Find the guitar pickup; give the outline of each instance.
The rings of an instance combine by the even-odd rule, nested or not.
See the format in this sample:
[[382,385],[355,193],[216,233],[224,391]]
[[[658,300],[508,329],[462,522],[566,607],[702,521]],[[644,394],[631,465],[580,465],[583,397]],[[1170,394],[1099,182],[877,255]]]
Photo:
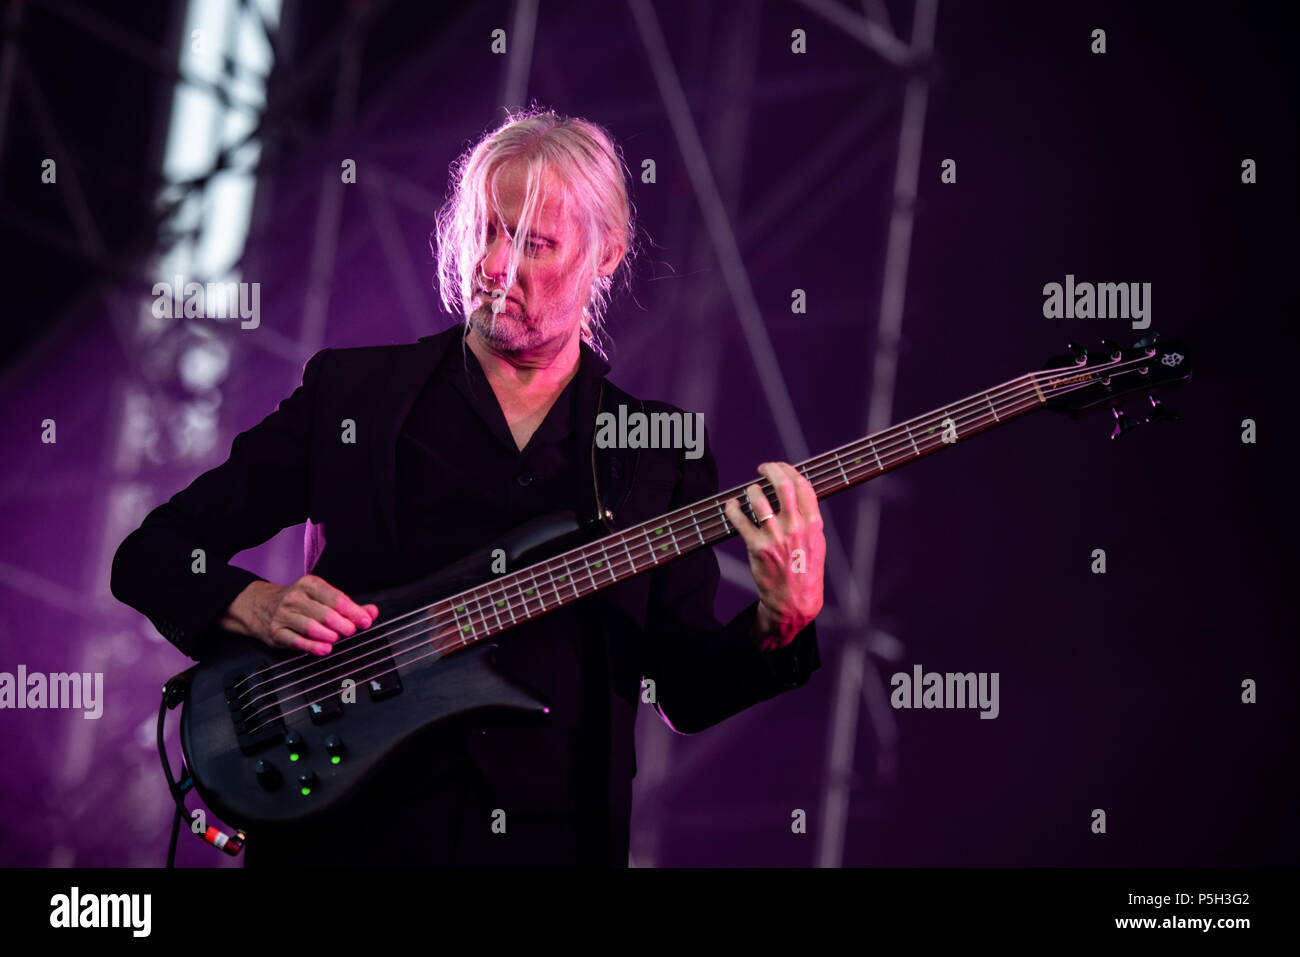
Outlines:
[[334,694],[321,698],[309,698],[308,703],[310,717],[313,724],[322,724],[342,716],[343,712],[342,700],[339,694]]
[[236,738],[242,753],[253,754],[282,739],[285,732],[281,712],[277,704],[272,702],[258,706],[251,701],[254,691],[246,684],[247,676],[239,673],[225,675],[223,682]]
[[402,686],[398,673],[394,670],[382,675],[367,680],[367,687],[372,701],[380,701],[393,696],[401,692]]

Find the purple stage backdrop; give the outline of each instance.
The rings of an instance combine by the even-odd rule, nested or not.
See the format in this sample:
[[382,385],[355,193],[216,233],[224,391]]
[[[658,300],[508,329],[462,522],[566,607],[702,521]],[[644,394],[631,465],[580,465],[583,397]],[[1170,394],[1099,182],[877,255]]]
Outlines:
[[[85,673],[93,707],[0,709],[0,865],[155,866],[164,861],[172,810],[154,743],[160,685],[192,663],[108,591],[113,551],[150,509],[227,456],[233,439],[294,389],[316,349],[411,341],[455,322],[438,304],[429,239],[453,158],[510,108],[534,103],[605,124],[624,149],[646,246],[607,319],[613,382],[704,415],[724,489],[750,480],[761,461],[796,461],[1041,367],[1069,343],[1132,342],[1154,331],[1179,341],[1197,370],[1188,386],[1163,398],[1181,417],[1110,440],[1111,413],[1075,422],[1046,410],[823,502],[829,544],[819,670],[810,683],[692,737],[673,734],[647,706],[639,721],[631,855],[634,866],[785,865],[1238,865],[1291,863],[1296,852],[1292,452],[1290,243],[1293,154],[1283,149],[1282,32],[1269,5],[1225,6],[1210,24],[1180,4],[888,2],[253,3],[263,21],[250,70],[185,65],[199,4],[25,4],[13,29],[16,80],[2,91],[6,275],[0,560],[0,674]],[[223,274],[258,287],[258,321],[156,317],[154,284],[238,236]],[[997,676],[996,708],[900,708],[894,688],[914,671]],[[1128,314],[1104,318],[1052,315],[1051,285],[1126,283]],[[301,526],[233,560],[283,584],[303,574]],[[741,542],[721,545],[723,620],[755,597]],[[225,163],[211,153],[203,176],[182,153],[224,122]],[[241,866],[183,833],[179,865]],[[251,24],[223,33],[200,24],[235,57]],[[248,112],[218,104],[223,89]]]

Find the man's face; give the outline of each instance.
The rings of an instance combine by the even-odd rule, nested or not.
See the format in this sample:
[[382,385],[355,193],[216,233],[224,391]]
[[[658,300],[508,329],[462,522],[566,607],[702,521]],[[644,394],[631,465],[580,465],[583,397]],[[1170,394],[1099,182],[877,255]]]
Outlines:
[[[552,344],[558,347],[569,340],[581,320],[592,276],[583,274],[580,227],[565,208],[564,194],[549,170],[543,172],[540,208],[535,213],[530,237],[521,253],[515,281],[503,299],[491,295],[505,275],[513,241],[520,239],[515,232],[525,199],[526,179],[522,164],[506,163],[495,172],[502,217],[489,209],[485,253],[475,271],[475,292],[470,321],[476,332],[497,351],[515,354]],[[500,307],[493,322],[493,307],[499,298]]]

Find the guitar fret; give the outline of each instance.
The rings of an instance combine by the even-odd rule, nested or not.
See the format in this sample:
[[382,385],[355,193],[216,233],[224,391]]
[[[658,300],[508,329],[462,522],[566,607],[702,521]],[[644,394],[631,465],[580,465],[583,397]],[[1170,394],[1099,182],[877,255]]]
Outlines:
[[[560,607],[563,603],[563,599],[560,598],[559,589],[559,583],[548,564],[545,572],[547,577],[546,581],[550,584],[555,605],[553,607]],[[547,597],[544,602],[548,604],[552,601],[552,597]]]
[[492,633],[490,624],[487,619],[487,609],[490,605],[490,599],[487,599],[489,606],[484,605],[484,596],[480,596],[477,591],[471,597],[476,604],[479,614],[482,619],[483,627],[485,636]]
[[520,577],[516,583],[520,598],[522,602],[523,610],[525,619],[531,618],[532,613],[528,606],[528,599],[523,589],[523,581]]
[[988,404],[996,422],[1000,421],[999,417],[989,395],[985,392],[984,396]]
[[691,515],[693,524],[700,541],[701,545],[705,545],[706,543],[698,522],[698,518],[694,510],[692,510]]
[[567,573],[562,575],[555,579],[555,588],[557,601],[562,604],[565,599],[561,599],[559,595],[559,585],[567,582],[575,597],[579,597],[577,591],[573,584],[572,577],[568,572],[570,571],[567,561],[560,570]]
[[628,547],[626,536],[621,537],[621,543],[627,556],[633,573],[636,571],[636,563],[632,556]]
[[878,469],[882,472],[885,470],[883,464],[877,451],[875,442],[870,442],[871,447],[871,451],[876,460]]
[[905,429],[910,442],[913,445],[914,451],[918,456],[921,453],[918,447],[910,429]]
[[[948,410],[944,408],[943,413],[943,417],[939,419],[936,425],[923,434],[923,438],[927,443],[927,448],[933,448],[936,442],[942,443],[943,432],[946,427],[943,422],[950,421],[956,422],[952,418]],[[937,438],[933,435],[936,431],[940,432]]]
[[649,536],[649,531],[647,527],[643,526],[642,529],[645,540],[649,550],[649,560],[651,564],[655,564],[657,561],[655,547]]
[[850,485],[850,480],[844,468],[842,456],[837,454],[835,457],[835,463],[839,470],[845,486]]
[[547,572],[549,580],[555,599],[557,607],[563,604],[563,600],[559,597],[559,584],[558,579],[555,578],[548,564]]
[[478,634],[480,625],[475,618],[475,614],[481,614],[481,607],[478,602],[476,594],[472,591],[465,596],[461,607],[471,630],[468,634],[472,637]]
[[505,626],[501,619],[500,608],[503,602],[499,600],[493,600],[493,594],[489,589],[488,600],[493,603],[491,606],[496,619],[498,630],[504,630]]

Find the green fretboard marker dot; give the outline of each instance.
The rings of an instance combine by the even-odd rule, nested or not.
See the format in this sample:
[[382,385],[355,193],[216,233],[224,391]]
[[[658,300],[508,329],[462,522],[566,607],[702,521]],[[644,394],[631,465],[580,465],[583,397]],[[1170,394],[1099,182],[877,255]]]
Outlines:
[[464,632],[468,632],[470,630],[470,626],[467,625],[462,627],[462,631]]
[[533,587],[525,591],[526,596],[527,595],[531,595],[534,591]]
[[457,608],[457,612],[464,612],[465,610],[465,605],[462,605]]
[[665,530],[662,528],[660,528],[656,530],[655,535],[659,535],[663,534]]
[[660,547],[660,551],[666,551],[668,547],[667,545],[664,545]]
[[598,568],[602,567],[604,565],[604,561],[599,561],[601,562],[596,562],[593,567]]
[[505,601],[499,601],[496,603],[496,607],[501,607],[505,605]]
[[863,460],[860,458],[858,458],[854,460],[854,464],[858,464]]
[[561,583],[565,582],[567,580],[567,576],[564,576],[557,579],[557,581]]

